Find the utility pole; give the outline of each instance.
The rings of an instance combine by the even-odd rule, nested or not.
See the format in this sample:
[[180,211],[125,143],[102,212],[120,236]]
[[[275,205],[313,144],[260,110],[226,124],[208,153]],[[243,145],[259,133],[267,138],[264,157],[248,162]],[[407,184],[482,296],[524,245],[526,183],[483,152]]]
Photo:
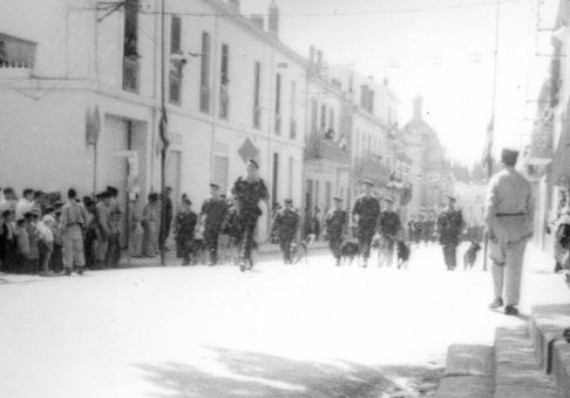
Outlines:
[[161,115],[159,128],[160,138],[162,142],[160,170],[161,180],[160,185],[161,189],[160,193],[161,197],[161,221],[159,233],[160,241],[160,255],[161,265],[165,267],[165,238],[167,229],[170,225],[165,225],[166,219],[166,205],[165,184],[165,173],[166,159],[168,148],[168,142],[165,138],[167,133],[166,130],[167,128],[165,102],[165,18],[165,9],[164,5],[166,0],[162,0],[161,3],[161,82]]
[[[488,147],[487,161],[489,162],[487,166],[488,175],[488,179],[492,178],[493,170],[493,165],[492,150],[494,138],[496,107],[497,84],[498,66],[498,52],[499,40],[500,18],[500,0],[496,0],[495,38],[494,51],[493,85],[492,90],[492,111],[490,124],[487,139],[491,141],[487,143]],[[488,231],[485,235],[484,250],[484,270],[488,270],[488,250],[489,236]]]

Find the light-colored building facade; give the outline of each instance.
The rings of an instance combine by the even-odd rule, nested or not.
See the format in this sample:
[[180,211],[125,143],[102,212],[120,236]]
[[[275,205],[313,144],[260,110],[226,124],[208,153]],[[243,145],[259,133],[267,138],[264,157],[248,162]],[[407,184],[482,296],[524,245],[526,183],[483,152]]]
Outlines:
[[457,201],[457,206],[461,209],[464,221],[466,223],[470,225],[484,225],[484,210],[487,188],[487,184],[473,181],[467,182],[455,181],[453,194]]
[[[264,30],[262,19],[239,16],[239,1],[129,0],[122,3],[103,4],[90,0],[23,0],[10,6],[10,12],[0,15],[0,24],[11,36],[25,39],[36,44],[35,62],[32,68],[0,67],[0,113],[3,142],[0,146],[1,182],[19,189],[28,186],[49,190],[63,190],[72,185],[85,195],[112,185],[120,189],[122,202],[126,204],[126,191],[136,191],[143,195],[160,189],[160,155],[162,143],[158,133],[164,95],[169,145],[166,164],[166,184],[174,188],[175,202],[184,191],[198,206],[207,197],[211,180],[227,191],[244,170],[244,159],[255,157],[275,203],[291,196],[298,206],[302,201],[305,113],[303,109],[306,61],[278,39],[278,9],[272,5],[268,25],[272,31]],[[259,230],[261,236],[267,235],[269,209],[263,209],[264,215]]]
[[411,216],[433,212],[437,212],[446,202],[446,196],[453,193],[454,181],[451,174],[445,151],[435,131],[423,118],[423,100],[418,96],[414,101],[414,115],[412,119],[403,129],[402,133],[406,148],[406,156],[413,161],[408,167],[409,171],[409,183],[411,187],[411,200],[408,206],[408,214]]

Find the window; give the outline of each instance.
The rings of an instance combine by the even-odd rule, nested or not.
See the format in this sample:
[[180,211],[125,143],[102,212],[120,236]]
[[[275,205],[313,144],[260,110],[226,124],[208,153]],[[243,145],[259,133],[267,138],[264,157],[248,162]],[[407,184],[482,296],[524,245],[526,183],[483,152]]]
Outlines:
[[289,186],[288,193],[288,197],[291,198],[293,197],[293,193],[294,175],[294,159],[291,155],[289,158],[289,168],[288,172],[289,176],[289,181],[288,188]]
[[256,61],[254,68],[254,87],[253,110],[253,127],[259,130],[261,123],[261,117],[260,119],[261,113],[260,100],[261,78],[261,65],[259,61]]
[[273,174],[272,195],[272,199],[273,203],[278,203],[278,199],[279,175],[279,154],[274,152],[273,157]]
[[328,131],[330,132],[329,134],[331,137],[331,139],[334,138],[335,133],[336,129],[335,120],[335,113],[333,107],[329,108],[329,118]]
[[[171,58],[170,64],[169,83],[169,102],[173,104],[180,105],[181,103],[181,90],[183,74],[183,60]],[[178,16],[172,16],[171,21],[171,54],[181,54],[181,18]]]
[[170,50],[172,54],[177,53],[181,53],[181,18],[178,16],[172,16],[171,21],[171,50]]
[[322,104],[324,105],[321,105],[321,116],[320,129],[321,133],[325,133],[326,131],[326,116],[327,118],[326,109],[326,105]]
[[228,90],[229,82],[229,46],[226,44],[222,44],[221,64],[220,77],[220,104],[219,117],[223,119],[228,119],[229,113],[229,94]]
[[210,113],[210,43],[210,36],[208,32],[203,32],[202,35],[201,62],[200,87],[200,108],[201,112],[206,113]]
[[279,72],[276,76],[275,99],[275,133],[279,135],[281,132],[281,75]]
[[139,79],[138,42],[138,0],[125,0],[124,5],[124,14],[125,18],[124,23],[125,28],[124,33],[124,46],[123,69],[123,90],[138,93],[139,87]]
[[331,200],[332,185],[331,182],[327,181],[325,187],[325,196],[326,194],[325,201],[326,201],[325,205],[328,210],[330,208]]
[[290,124],[290,139],[295,139],[296,137],[296,82],[292,81],[291,84],[291,91],[290,96],[291,94],[290,111],[291,115]]

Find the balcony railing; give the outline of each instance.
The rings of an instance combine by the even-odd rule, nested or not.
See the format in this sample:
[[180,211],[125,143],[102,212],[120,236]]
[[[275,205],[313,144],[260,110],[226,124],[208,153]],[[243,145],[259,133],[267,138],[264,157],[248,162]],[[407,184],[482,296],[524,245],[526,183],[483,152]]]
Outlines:
[[308,160],[317,159],[325,159],[346,164],[350,164],[350,157],[349,148],[343,140],[337,141],[327,138],[322,134],[312,134],[308,140],[306,148],[306,157]]
[[139,92],[139,71],[140,67],[138,59],[130,57],[123,57],[123,90],[132,92],[137,93]]

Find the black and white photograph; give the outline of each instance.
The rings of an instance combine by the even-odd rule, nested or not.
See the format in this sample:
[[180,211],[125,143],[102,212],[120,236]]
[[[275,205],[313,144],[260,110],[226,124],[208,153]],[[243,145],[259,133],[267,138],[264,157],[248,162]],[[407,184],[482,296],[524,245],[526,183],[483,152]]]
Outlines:
[[0,0],[0,398],[570,398],[570,0]]

